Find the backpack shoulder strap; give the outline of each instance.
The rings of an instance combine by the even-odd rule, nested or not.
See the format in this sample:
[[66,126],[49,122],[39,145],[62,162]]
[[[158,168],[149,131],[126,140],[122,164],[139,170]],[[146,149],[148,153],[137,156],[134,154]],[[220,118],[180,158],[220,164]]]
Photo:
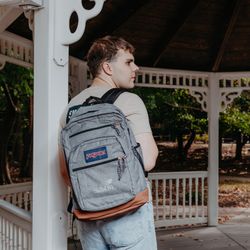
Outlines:
[[101,99],[103,102],[113,104],[120,95],[121,94],[124,92],[128,92],[127,91],[126,89],[115,88],[113,88],[109,90],[101,97]]

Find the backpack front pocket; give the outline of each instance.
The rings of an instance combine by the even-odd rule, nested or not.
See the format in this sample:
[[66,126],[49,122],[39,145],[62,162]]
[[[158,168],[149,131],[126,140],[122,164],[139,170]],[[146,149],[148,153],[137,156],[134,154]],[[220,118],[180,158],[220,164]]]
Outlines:
[[[74,150],[70,156],[72,184],[76,198],[81,209],[87,211],[97,211],[107,209],[124,203],[133,198],[135,194],[131,186],[131,177],[128,166],[127,168],[126,156],[120,143],[115,137],[110,137],[105,139],[99,138],[81,144]],[[83,163],[79,167],[79,162]]]

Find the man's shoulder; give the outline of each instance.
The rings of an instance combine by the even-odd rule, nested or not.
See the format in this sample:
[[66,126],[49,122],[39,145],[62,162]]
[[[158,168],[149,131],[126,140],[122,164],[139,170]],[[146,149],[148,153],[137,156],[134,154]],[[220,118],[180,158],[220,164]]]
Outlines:
[[141,107],[144,108],[145,106],[143,101],[137,94],[127,91],[123,93],[122,93],[117,100],[115,104],[119,106],[124,106],[125,110],[126,108],[126,107],[130,109],[136,109]]
[[70,100],[70,101],[66,107],[61,117],[60,123],[63,128],[65,126],[68,115],[69,114],[73,114],[85,101],[88,97],[92,96],[101,97],[108,89],[109,88],[95,87],[90,87],[86,89],[85,89],[78,94]]
[[132,102],[143,103],[142,99],[136,94],[131,92],[129,91],[130,90],[126,91],[122,93],[117,101],[128,102]]

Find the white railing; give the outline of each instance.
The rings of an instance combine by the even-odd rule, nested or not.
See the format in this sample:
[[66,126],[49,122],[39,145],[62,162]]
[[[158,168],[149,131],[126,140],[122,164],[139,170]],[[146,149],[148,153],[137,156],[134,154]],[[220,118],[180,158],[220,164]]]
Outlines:
[[33,63],[33,42],[29,40],[19,36],[7,31],[5,31],[0,34],[0,49],[1,59],[8,62],[22,66],[27,67],[32,67]]
[[186,88],[191,90],[195,89],[196,90],[202,90],[200,89],[206,90],[208,87],[208,73],[206,72],[188,71],[180,70],[158,69],[156,68],[140,67],[139,71],[136,74],[136,86],[146,87],[169,88],[175,88],[173,89],[182,88]]
[[12,249],[17,250],[32,250],[32,238],[31,234],[32,230],[32,225],[31,212],[26,211],[6,201],[0,199],[0,250],[8,250]]
[[31,211],[32,209],[32,182],[24,182],[26,183],[21,183],[5,185],[0,186],[0,199],[4,200],[14,205],[27,211]]
[[[152,192],[154,209],[155,223],[156,228],[192,224],[207,223],[207,171],[196,171],[194,172],[178,172],[150,173],[149,177],[152,187]],[[0,198],[10,203],[28,211],[31,211],[32,205],[32,182],[28,182],[24,183],[0,186]],[[1,221],[0,228],[8,231],[5,221],[12,217],[19,222],[18,215],[10,217],[8,213],[12,213],[16,210],[8,211],[5,206],[5,212],[1,216]],[[17,231],[19,236],[14,237],[20,238],[23,233],[21,230],[23,224],[20,224]],[[71,236],[72,229],[71,226],[71,218],[69,215],[69,222],[68,235]],[[8,237],[4,241],[7,242],[11,241],[6,233],[0,235],[3,242],[3,237]],[[16,223],[13,219],[11,223]]]
[[[14,205],[27,211],[32,211],[32,182],[24,182],[26,183],[21,183],[4,185],[0,186],[0,199],[4,200]],[[73,231],[74,236],[75,234],[76,236],[76,230],[75,225],[73,229],[72,228],[72,216],[73,215],[69,214],[68,219],[68,235],[71,236]]]
[[196,171],[194,172],[184,172],[152,173],[148,176],[151,183],[154,209],[155,224],[156,228],[180,225],[194,224],[207,223],[207,171]]

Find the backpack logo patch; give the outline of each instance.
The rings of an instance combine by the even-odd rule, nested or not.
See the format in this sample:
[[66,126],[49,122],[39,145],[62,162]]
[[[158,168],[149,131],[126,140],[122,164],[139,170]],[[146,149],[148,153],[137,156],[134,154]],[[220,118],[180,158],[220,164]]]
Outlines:
[[106,146],[102,147],[100,147],[84,151],[85,162],[87,163],[100,160],[103,159],[109,158],[108,157],[108,155]]
[[83,105],[75,105],[77,106],[70,107],[67,114],[66,119],[66,125],[68,123],[74,113],[78,111],[78,109]]

